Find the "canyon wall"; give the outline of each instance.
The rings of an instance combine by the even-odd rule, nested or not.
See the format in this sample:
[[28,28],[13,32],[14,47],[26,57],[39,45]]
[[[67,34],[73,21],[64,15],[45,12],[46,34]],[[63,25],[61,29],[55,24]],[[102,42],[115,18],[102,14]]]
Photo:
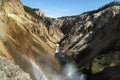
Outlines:
[[[43,15],[41,15],[37,14],[36,10],[34,10],[28,7],[23,6],[19,0],[0,0],[0,53],[4,55],[10,60],[16,64],[17,64],[25,71],[29,73],[33,80],[51,80],[52,77],[53,79],[53,75],[57,75],[57,72],[59,75],[59,65],[57,61],[54,57],[55,49],[55,42],[60,41],[63,35],[60,30],[60,29],[54,26],[47,24],[47,22],[45,23],[44,21],[49,21],[49,18],[48,18]],[[30,14],[32,13],[33,15]],[[31,12],[32,11],[34,12]],[[53,74],[50,74],[51,73]]]

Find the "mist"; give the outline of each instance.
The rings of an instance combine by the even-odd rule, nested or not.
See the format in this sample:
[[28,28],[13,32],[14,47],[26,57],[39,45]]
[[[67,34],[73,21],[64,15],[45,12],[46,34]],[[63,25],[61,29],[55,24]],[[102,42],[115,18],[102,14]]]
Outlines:
[[64,66],[66,67],[63,67],[63,73],[67,78],[67,80],[86,80],[86,77],[83,73],[79,72],[75,64],[76,63],[70,62],[72,63],[68,63]]

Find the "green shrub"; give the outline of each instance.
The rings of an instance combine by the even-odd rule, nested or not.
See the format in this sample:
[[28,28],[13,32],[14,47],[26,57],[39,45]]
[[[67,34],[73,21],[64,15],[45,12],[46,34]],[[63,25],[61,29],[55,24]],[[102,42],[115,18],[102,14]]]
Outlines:
[[93,64],[91,68],[92,73],[94,74],[100,72],[102,68],[102,65],[95,63],[97,64]]

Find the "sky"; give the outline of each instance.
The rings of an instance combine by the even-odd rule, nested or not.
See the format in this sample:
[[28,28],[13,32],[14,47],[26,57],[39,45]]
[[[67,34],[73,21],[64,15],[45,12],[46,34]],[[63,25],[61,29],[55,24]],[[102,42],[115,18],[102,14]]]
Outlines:
[[[55,18],[64,16],[68,16],[77,15],[87,11],[98,9],[100,7],[112,1],[115,1],[113,0],[20,0],[23,4],[32,8],[39,8],[42,12],[46,14],[46,16],[52,17]],[[116,0],[119,1],[120,1],[120,0]]]

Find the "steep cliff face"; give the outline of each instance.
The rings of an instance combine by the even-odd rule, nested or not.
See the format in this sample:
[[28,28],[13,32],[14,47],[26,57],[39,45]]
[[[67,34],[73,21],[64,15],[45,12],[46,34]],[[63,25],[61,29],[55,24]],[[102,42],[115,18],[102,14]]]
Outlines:
[[[60,19],[64,22],[62,23],[66,22],[67,25],[62,25],[61,28],[62,30],[63,28],[63,33],[67,35],[64,38],[64,39],[61,44],[62,46],[62,51],[67,54],[69,55],[73,55],[75,59],[76,58],[77,58],[76,56],[81,53],[81,54],[83,53],[88,57],[83,57],[85,60],[86,61],[93,58],[98,53],[103,49],[108,46],[111,42],[117,39],[118,40],[119,40],[119,36],[118,35],[120,34],[119,31],[120,28],[119,27],[120,10],[120,6],[112,6],[98,12],[97,13],[89,14],[89,12],[81,15],[70,17],[66,17],[62,19]],[[66,33],[64,29],[67,29],[67,28],[71,31]],[[69,28],[69,24],[70,26],[71,24],[72,28]],[[74,21],[74,24],[70,23]]]
[[[31,13],[32,12],[26,11],[25,7],[21,4],[19,0],[0,0],[0,53],[4,54],[6,56],[11,60],[17,64],[27,72],[30,73],[31,76],[33,80],[48,80],[54,77],[52,76],[54,75],[48,74],[51,72],[56,75],[60,72],[58,68],[59,68],[59,66],[55,58],[54,59],[54,54],[55,46],[54,42],[56,42],[60,40],[62,36],[62,34],[61,32],[57,27],[53,28],[55,26],[50,27],[50,25],[48,25],[49,29],[50,30],[48,30],[44,21],[45,17],[44,15],[44,18],[38,18],[41,17],[41,16],[35,12],[34,11],[32,16]],[[57,72],[57,73],[55,72],[56,70]],[[47,17],[46,19],[48,19]],[[36,16],[33,16],[34,15]]]

